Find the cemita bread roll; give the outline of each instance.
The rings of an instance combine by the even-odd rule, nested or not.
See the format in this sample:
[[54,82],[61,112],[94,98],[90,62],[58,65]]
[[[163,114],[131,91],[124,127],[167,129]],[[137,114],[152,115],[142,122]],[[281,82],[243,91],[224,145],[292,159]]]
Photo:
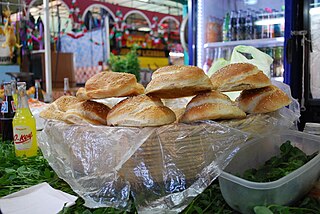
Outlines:
[[265,87],[271,85],[270,79],[260,70],[255,66],[251,64],[247,63],[235,63],[224,67],[220,69],[210,77],[214,90],[225,92],[232,91],[238,91]]
[[100,99],[114,97],[121,97],[138,95],[144,93],[144,88],[141,84],[137,83],[136,77],[132,74],[127,73],[111,72],[100,72],[89,79],[86,83],[84,88],[79,88],[76,96],[81,100],[96,99]]
[[43,119],[48,119],[63,120],[65,112],[74,105],[80,102],[76,97],[72,96],[62,96],[60,97],[52,103],[45,109],[41,112],[40,113],[40,117],[45,118]]
[[167,66],[160,68],[153,73],[151,82],[147,85],[146,90],[146,94],[156,97],[163,98],[176,98],[190,96],[195,95],[200,92],[209,91],[213,88],[210,80],[204,72],[203,70],[195,66],[185,66],[173,65],[171,66]]
[[74,105],[65,112],[63,119],[65,121],[68,123],[77,124],[85,124],[102,125],[106,125],[107,123],[107,115],[110,110],[110,108],[104,104],[93,101],[88,100],[76,104]]
[[242,91],[240,95],[237,99],[238,104],[239,108],[248,113],[266,113],[278,110],[279,109],[290,104],[292,100],[288,97],[286,93],[285,93],[277,87],[273,85],[270,86],[266,87],[257,89],[247,90]]
[[188,104],[185,112],[180,119],[180,122],[185,122],[185,123],[197,121],[202,120],[211,120],[234,119],[238,119],[245,118],[246,116],[245,112],[238,108],[235,102],[231,101],[229,97],[217,91],[213,91],[205,93],[199,94],[193,98]]
[[119,126],[129,126],[138,127],[155,126],[159,126],[168,124],[173,123],[176,119],[175,113],[167,107],[163,105],[163,104],[159,98],[151,97],[144,95],[138,95],[140,96],[131,97],[124,100],[120,102],[112,108],[107,117],[107,121],[108,125]]

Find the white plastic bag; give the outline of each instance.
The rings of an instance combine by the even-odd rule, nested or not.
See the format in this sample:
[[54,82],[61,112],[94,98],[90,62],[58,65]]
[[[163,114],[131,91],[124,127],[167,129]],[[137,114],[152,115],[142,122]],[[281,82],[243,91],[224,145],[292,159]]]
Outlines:
[[[256,48],[251,46],[246,46],[241,45],[234,47],[231,57],[230,61],[228,61],[222,58],[215,61],[211,67],[208,72],[208,76],[210,76],[218,70],[223,67],[229,64],[236,63],[248,63],[252,64],[256,66],[261,70],[270,78],[270,66],[273,61],[272,57]],[[244,54],[252,55],[252,59],[248,59]]]
[[[267,54],[261,51],[256,48],[251,46],[247,46],[239,45],[234,48],[231,57],[230,64],[242,62],[243,63],[250,63],[256,66],[261,70],[270,78],[270,66],[273,61],[272,57],[271,57]],[[249,54],[252,56],[252,59],[249,59],[242,53]]]

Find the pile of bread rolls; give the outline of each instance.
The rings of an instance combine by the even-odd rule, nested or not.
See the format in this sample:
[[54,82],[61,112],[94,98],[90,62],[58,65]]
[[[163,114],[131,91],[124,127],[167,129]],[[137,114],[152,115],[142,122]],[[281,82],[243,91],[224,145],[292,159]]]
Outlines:
[[[203,120],[214,120],[237,119],[245,118],[247,113],[265,113],[274,111],[288,105],[291,101],[289,97],[277,87],[272,85],[270,79],[254,65],[246,63],[231,64],[219,70],[209,78],[200,68],[193,66],[177,66],[177,65],[162,67],[153,73],[152,79],[145,89],[142,85],[138,83],[134,75],[126,73],[109,72],[102,72],[95,75],[86,82],[85,87],[78,90],[76,97],[70,96],[64,96],[59,98],[39,115],[46,119],[54,119],[76,124],[88,124],[118,126],[130,126],[135,127],[158,126],[170,124],[176,121],[186,123]],[[172,110],[164,105],[161,99],[170,99],[193,96],[191,100],[187,105],[183,114],[178,119]],[[111,108],[94,100],[99,99],[110,98],[112,97],[128,97]],[[235,102],[223,93],[230,91],[242,91],[240,95]]]

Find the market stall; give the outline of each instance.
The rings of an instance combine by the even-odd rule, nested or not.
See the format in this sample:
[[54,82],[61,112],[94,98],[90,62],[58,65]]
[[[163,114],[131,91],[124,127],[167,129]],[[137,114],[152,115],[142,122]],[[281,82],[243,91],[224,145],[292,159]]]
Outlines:
[[[32,20],[23,15],[26,26],[24,46],[15,45],[23,50],[27,48],[42,61],[41,67],[45,67],[45,82],[35,81],[34,87],[28,87],[26,82],[14,81],[4,83],[0,120],[1,129],[0,166],[0,213],[74,213],[78,212],[97,213],[271,213],[287,212],[292,213],[319,213],[320,137],[297,131],[300,110],[298,101],[292,97],[289,85],[270,79],[271,57],[251,46],[238,46],[234,48],[231,58],[211,67],[209,73],[196,66],[182,65],[172,52],[179,53],[183,51],[179,44],[178,31],[181,18],[102,2],[68,0],[64,1],[44,1],[33,0],[19,6],[38,20],[35,26],[31,27]],[[49,17],[57,14],[58,31],[50,30]],[[81,84],[74,77],[77,69],[84,69]],[[9,14],[6,18],[6,28],[14,26]],[[63,86],[59,94],[52,101],[53,90]],[[73,23],[66,19],[64,28],[60,28],[62,17],[69,17]],[[143,77],[140,70],[146,66],[149,71]],[[78,66],[73,67],[73,58]],[[41,85],[46,87],[46,91],[41,90]]]

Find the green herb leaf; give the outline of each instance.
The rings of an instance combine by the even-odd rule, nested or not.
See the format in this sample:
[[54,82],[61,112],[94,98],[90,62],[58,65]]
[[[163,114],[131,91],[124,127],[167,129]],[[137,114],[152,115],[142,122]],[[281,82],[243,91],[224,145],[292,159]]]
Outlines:
[[273,214],[273,212],[268,208],[264,206],[258,206],[254,207],[254,210],[255,214]]
[[307,155],[301,150],[297,147],[293,147],[290,141],[287,141],[280,146],[280,156],[274,156],[265,162],[265,164],[257,169],[251,169],[245,170],[242,176],[238,176],[247,180],[257,182],[268,182],[277,180],[287,175],[305,164],[318,154],[317,152],[309,156]]

